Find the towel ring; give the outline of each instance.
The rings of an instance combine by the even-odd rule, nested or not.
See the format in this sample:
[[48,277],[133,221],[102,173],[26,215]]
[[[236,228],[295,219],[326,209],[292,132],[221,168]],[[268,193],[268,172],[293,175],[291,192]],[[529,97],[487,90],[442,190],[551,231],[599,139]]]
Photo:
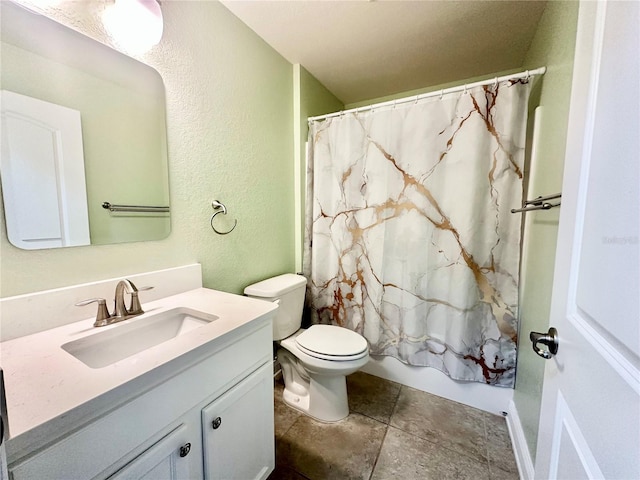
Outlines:
[[232,228],[226,232],[222,232],[216,229],[213,224],[214,219],[217,215],[221,213],[225,215],[227,214],[227,210],[225,205],[215,199],[212,203],[212,207],[215,211],[211,217],[210,222],[211,227],[215,233],[221,235],[225,235],[230,233],[236,228],[237,224],[237,219],[234,219],[234,224]]

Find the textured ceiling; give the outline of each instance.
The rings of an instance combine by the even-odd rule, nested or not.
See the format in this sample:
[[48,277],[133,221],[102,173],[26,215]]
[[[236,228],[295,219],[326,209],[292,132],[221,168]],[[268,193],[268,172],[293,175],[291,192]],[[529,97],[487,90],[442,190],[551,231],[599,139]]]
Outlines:
[[429,86],[458,81],[520,67],[546,3],[542,1],[403,1],[399,0],[373,1],[316,1],[222,0],[223,4],[291,63],[300,63],[342,101],[347,104]]

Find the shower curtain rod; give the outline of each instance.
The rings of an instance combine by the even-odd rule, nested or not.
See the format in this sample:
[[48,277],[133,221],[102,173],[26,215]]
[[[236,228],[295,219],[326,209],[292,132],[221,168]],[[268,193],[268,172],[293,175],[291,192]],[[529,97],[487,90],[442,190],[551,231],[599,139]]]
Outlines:
[[350,113],[356,113],[382,107],[393,106],[405,103],[414,102],[431,97],[438,96],[442,96],[446,94],[462,91],[480,86],[488,85],[512,79],[528,78],[537,75],[543,75],[546,71],[546,67],[541,67],[536,69],[499,77],[482,81],[457,86],[394,100],[387,101],[366,106],[358,107],[346,110],[308,118],[308,124],[316,121],[344,115]]

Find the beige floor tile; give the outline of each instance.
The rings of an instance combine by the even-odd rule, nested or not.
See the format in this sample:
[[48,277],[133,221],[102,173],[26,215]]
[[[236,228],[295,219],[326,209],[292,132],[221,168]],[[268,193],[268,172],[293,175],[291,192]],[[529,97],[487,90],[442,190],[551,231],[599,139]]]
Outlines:
[[404,386],[403,386],[390,421],[390,425],[429,441],[481,461],[487,460],[487,453],[485,431],[484,412],[446,399]]
[[375,419],[386,424],[388,424],[399,394],[401,385],[395,382],[390,381],[361,372],[357,372],[347,377],[347,385],[349,405],[350,411],[360,413]]
[[333,424],[326,424],[316,421],[285,405],[282,400],[283,384],[277,381],[274,390],[277,467],[268,480],[338,480],[361,479],[384,480],[465,479],[518,480],[517,468],[504,418],[366,374],[359,372],[347,378],[351,414],[346,420]]
[[520,480],[520,477],[517,471],[515,472],[507,472],[502,470],[495,467],[490,467],[490,480]]
[[516,479],[518,470],[505,418],[497,415],[485,413],[485,421],[487,437],[487,443],[488,459],[491,471],[492,472],[500,473],[499,470],[509,473],[516,473]]
[[344,420],[330,424],[318,422],[306,416],[299,417],[291,428],[276,441],[276,461],[278,465],[285,465],[312,480],[328,480],[369,479],[385,433],[386,425],[357,413],[352,413]]
[[425,480],[432,479],[437,480],[454,479],[459,480],[468,479],[478,480],[489,479],[488,464],[484,461],[478,461],[392,427],[389,427],[376,465],[371,480]]

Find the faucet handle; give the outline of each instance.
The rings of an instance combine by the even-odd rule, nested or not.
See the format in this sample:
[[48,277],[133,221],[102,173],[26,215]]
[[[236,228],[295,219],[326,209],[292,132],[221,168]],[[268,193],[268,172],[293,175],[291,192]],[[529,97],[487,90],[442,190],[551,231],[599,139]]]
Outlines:
[[125,285],[126,290],[128,294],[134,293],[140,291],[144,291],[149,290],[155,288],[152,286],[147,286],[139,287],[139,288],[131,281],[127,279],[126,278]]
[[131,295],[131,303],[129,309],[129,315],[139,315],[144,313],[139,300],[138,293],[140,291],[145,291],[150,290],[154,288],[153,286],[147,286],[136,288],[133,283],[129,282],[133,288],[133,292],[129,292]]
[[94,323],[94,327],[104,326],[108,324],[108,320],[111,316],[106,305],[106,300],[103,298],[92,298],[85,300],[81,301],[75,304],[75,306],[85,306],[92,303],[98,303],[98,309]]

